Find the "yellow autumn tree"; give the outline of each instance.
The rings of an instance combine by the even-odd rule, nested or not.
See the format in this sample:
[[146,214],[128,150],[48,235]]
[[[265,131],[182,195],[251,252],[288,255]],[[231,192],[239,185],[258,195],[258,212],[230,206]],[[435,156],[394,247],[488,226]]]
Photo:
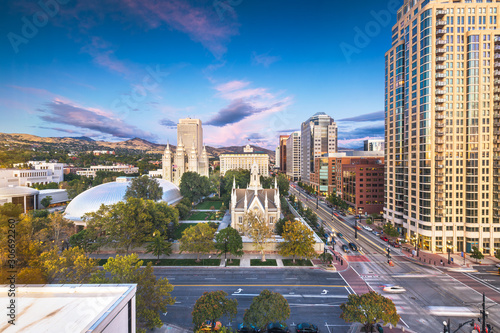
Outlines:
[[244,223],[243,229],[245,233],[253,240],[253,245],[256,250],[261,252],[262,257],[261,261],[264,262],[266,261],[264,251],[268,243],[272,240],[273,236],[273,229],[267,222],[265,218],[261,213],[257,212],[249,212],[244,215],[243,221]]
[[293,256],[293,262],[295,262],[297,256],[308,259],[311,259],[317,256],[314,247],[315,241],[313,231],[308,228],[302,223],[296,220],[294,221],[287,221],[284,226],[282,236],[285,241],[278,245],[279,251],[282,256]]
[[200,253],[207,254],[213,252],[215,248],[214,238],[215,230],[206,223],[199,223],[183,231],[182,236],[180,240],[180,253],[185,252],[191,252],[197,254],[197,262],[200,262]]

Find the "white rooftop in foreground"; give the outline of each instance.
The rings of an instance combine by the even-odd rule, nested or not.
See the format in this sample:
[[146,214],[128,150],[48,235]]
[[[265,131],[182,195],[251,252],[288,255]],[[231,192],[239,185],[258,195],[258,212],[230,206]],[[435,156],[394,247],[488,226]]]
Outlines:
[[[81,332],[135,332],[135,298],[136,284],[70,285],[48,285],[18,285],[15,298],[16,312],[15,325],[11,325],[4,319],[0,325],[0,332],[31,332],[35,333],[50,332],[70,333]],[[9,288],[5,285],[0,285],[0,304],[9,305],[11,298],[7,297],[7,292]]]

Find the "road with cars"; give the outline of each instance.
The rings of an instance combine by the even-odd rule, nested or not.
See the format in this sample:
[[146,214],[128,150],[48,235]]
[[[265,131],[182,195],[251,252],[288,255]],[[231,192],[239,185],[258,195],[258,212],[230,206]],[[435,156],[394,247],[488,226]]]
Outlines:
[[[316,199],[308,195],[299,189],[291,187],[290,192],[297,197],[308,207],[314,210],[322,221],[324,228],[343,235],[342,239],[336,238],[335,250],[340,252],[356,273],[356,278],[360,277],[366,284],[370,288],[393,300],[402,319],[400,324],[417,332],[438,332],[437,328],[442,328],[442,322],[451,317],[451,326],[457,328],[458,324],[473,318],[478,318],[482,295],[470,286],[467,280],[460,278],[469,274],[473,278],[479,278],[478,274],[488,276],[490,287],[483,286],[489,297],[487,302],[491,309],[488,321],[500,330],[500,289],[494,286],[500,285],[500,276],[491,275],[492,266],[477,273],[448,272],[445,268],[438,268],[421,264],[410,259],[401,252],[401,248],[390,247],[393,266],[388,265],[387,250],[388,244],[373,233],[362,229],[358,231],[358,239],[354,238],[355,216],[339,217],[332,214],[332,209],[320,201],[316,210]],[[402,293],[388,293],[383,290],[386,285],[402,286],[406,291]],[[362,250],[345,252],[341,250],[341,245],[347,245],[353,241]],[[470,332],[470,327],[464,328],[460,332]],[[346,277],[347,283],[351,282]]]

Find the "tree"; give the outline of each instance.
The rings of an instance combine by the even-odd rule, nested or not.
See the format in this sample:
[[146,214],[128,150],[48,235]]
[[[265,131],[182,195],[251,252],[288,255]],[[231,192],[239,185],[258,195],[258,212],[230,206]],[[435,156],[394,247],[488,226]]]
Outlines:
[[206,320],[210,320],[212,324],[212,332],[215,327],[215,323],[225,315],[229,317],[229,321],[232,321],[235,317],[237,313],[237,307],[238,303],[236,299],[227,299],[227,293],[223,291],[215,291],[211,292],[204,292],[202,296],[196,301],[192,312],[193,322],[197,330]]
[[72,199],[89,188],[91,186],[91,182],[92,182],[89,178],[85,177],[80,178],[82,179],[75,179],[67,182],[66,188],[68,195],[68,199]]
[[483,253],[477,248],[479,247],[473,246],[472,247],[471,258],[472,258],[476,259],[476,263],[479,260],[483,259],[484,257]]
[[183,197],[189,198],[192,202],[196,202],[201,199],[201,198],[210,194],[210,183],[208,177],[202,176],[195,172],[186,172],[181,176],[180,188],[180,192]]
[[97,236],[91,232],[91,229],[84,229],[77,233],[72,235],[69,239],[69,243],[71,247],[78,247],[82,249],[86,253],[90,253],[95,252],[98,248],[98,243],[96,242]]
[[47,283],[74,284],[78,284],[89,283],[92,274],[97,271],[97,260],[89,258],[84,252],[84,250],[78,247],[70,248],[59,253],[59,249],[55,247],[50,251],[42,253],[40,257],[40,263],[41,269],[47,278]]
[[169,295],[173,291],[173,287],[166,278],[157,279],[150,261],[145,268],[141,268],[143,261],[138,259],[137,254],[132,254],[128,256],[123,256],[117,255],[116,258],[110,257],[105,265],[103,265],[103,269],[93,274],[91,279],[91,283],[99,284],[108,283],[114,284],[129,283],[137,283],[136,301],[138,328],[142,329],[146,328],[150,329],[162,327],[163,323],[159,314],[167,312],[167,305],[173,305],[176,300]]
[[264,289],[259,296],[254,297],[249,309],[246,310],[243,319],[245,324],[253,325],[263,330],[266,328],[269,323],[278,321],[283,322],[289,318],[290,314],[290,308],[286,299],[280,294]]
[[184,219],[188,217],[190,210],[190,208],[186,207],[184,204],[180,203],[179,203],[174,207],[178,210],[179,216],[179,218],[183,220]]
[[192,252],[197,253],[197,262],[200,262],[200,253],[211,253],[214,249],[214,238],[215,230],[205,223],[199,223],[183,231],[182,236],[180,240],[180,252]]
[[[219,256],[223,254],[229,253],[235,256],[243,256],[243,247],[242,238],[238,231],[230,226],[223,229],[216,235],[215,240],[215,248],[220,251]],[[232,262],[232,257],[229,261]]]
[[328,264],[332,262],[333,261],[333,257],[331,253],[327,252],[324,252],[319,255],[320,260],[325,264]]
[[277,183],[280,194],[284,196],[287,196],[289,192],[289,182],[285,174],[278,174]]
[[387,222],[383,227],[383,231],[389,236],[393,237],[397,237],[399,236],[399,232],[398,231],[391,223]]
[[51,197],[53,196],[49,196],[45,197],[39,202],[46,208],[50,205],[53,198]]
[[340,318],[350,323],[355,322],[359,322],[363,324],[366,332],[371,332],[374,324],[381,320],[385,323],[383,324],[390,323],[395,327],[400,319],[395,306],[392,300],[384,297],[373,291],[369,291],[371,292],[359,295],[355,294],[350,294],[346,303],[341,304],[340,308],[342,311]]
[[213,193],[217,193],[217,194],[220,198],[220,191],[221,179],[220,172],[215,172],[211,174],[210,174],[209,178],[210,188],[210,192]]
[[281,219],[279,219],[277,223],[275,225],[275,233],[278,235],[282,236],[284,230],[285,224],[287,221],[287,219],[285,218]]
[[244,215],[243,220],[243,229],[246,234],[248,234],[253,241],[253,244],[256,250],[261,252],[262,257],[261,261],[266,262],[264,251],[267,245],[273,237],[273,231],[271,226],[267,222],[264,217],[261,213],[248,212]]
[[495,250],[495,257],[500,260],[500,248],[499,248]]
[[285,241],[279,244],[279,251],[282,256],[293,256],[293,261],[295,264],[296,256],[304,257],[310,259],[317,256],[314,247],[315,241],[313,232],[307,227],[299,221],[287,221],[285,224],[282,236]]
[[140,198],[150,200],[157,201],[161,199],[163,195],[163,190],[160,185],[157,179],[152,178],[146,175],[139,177],[135,178],[131,181],[126,190],[125,199],[132,198]]
[[55,212],[48,215],[49,221],[47,229],[49,235],[49,239],[54,241],[56,244],[60,244],[61,239],[67,240],[74,232],[74,223],[68,219],[64,218],[61,212]]
[[151,253],[156,256],[157,256],[157,260],[159,261],[159,257],[160,255],[164,255],[168,256],[173,253],[172,252],[172,244],[164,239],[160,232],[156,231],[153,235],[154,236],[151,242],[148,243],[146,247],[146,253]]

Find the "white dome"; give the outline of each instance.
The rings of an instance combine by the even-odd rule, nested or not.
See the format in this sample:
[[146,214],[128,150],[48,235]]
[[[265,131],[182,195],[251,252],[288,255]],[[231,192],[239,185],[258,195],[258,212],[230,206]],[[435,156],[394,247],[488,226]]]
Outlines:
[[[120,181],[102,184],[91,188],[76,196],[68,205],[65,211],[65,217],[74,221],[82,221],[82,217],[84,214],[97,211],[102,204],[107,205],[115,204],[120,201],[124,201],[125,194],[130,181],[118,180]],[[176,185],[168,181],[161,179],[156,179],[163,190],[163,196],[161,200],[170,205],[173,204],[182,199],[179,189]]]

